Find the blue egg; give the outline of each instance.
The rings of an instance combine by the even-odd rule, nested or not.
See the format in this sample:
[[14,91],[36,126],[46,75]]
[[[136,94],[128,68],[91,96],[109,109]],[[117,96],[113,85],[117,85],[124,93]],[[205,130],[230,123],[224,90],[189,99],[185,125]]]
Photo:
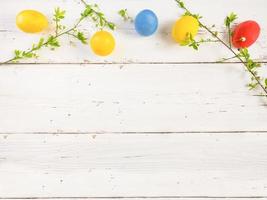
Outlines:
[[135,28],[138,33],[143,36],[149,36],[156,32],[156,31],[158,27],[158,19],[156,15],[153,11],[147,9],[140,12],[139,13],[136,17],[135,20]]

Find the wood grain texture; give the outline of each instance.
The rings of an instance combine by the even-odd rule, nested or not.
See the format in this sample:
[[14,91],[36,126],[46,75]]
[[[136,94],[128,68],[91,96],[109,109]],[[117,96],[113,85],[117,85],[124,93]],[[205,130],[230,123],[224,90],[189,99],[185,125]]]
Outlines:
[[75,134],[67,135],[4,135],[0,137],[0,194],[1,198],[16,197],[122,197],[146,196],[150,197],[187,196],[206,196],[215,197],[221,196],[230,197],[267,196],[267,155],[266,151],[267,133],[257,134],[250,133],[242,134],[202,134],[173,134],[167,135],[139,134],[131,135],[127,134],[79,135]]
[[[267,199],[267,101],[256,91],[248,91],[245,85],[250,80],[241,63],[215,64],[217,60],[231,55],[219,45],[203,45],[199,52],[174,44],[170,38],[171,26],[182,13],[175,4],[174,0],[110,0],[87,1],[98,3],[109,19],[116,23],[118,28],[114,33],[117,40],[117,47],[113,55],[104,58],[94,56],[89,47],[70,42],[70,37],[61,38],[62,47],[55,51],[41,50],[39,60],[25,60],[26,64],[6,65],[0,67],[0,199],[81,200],[87,199],[164,200],[168,199],[181,200],[220,200]],[[10,0],[0,2],[0,42],[1,61],[10,58],[14,49],[27,49],[40,37],[52,32],[53,27],[46,33],[40,35],[22,34],[15,26],[15,15],[23,9],[38,9],[52,19],[53,9],[58,6],[67,10],[66,26],[71,26],[79,16],[83,7],[78,0]],[[239,22],[250,19],[258,21],[262,27],[261,37],[251,49],[251,55],[260,62],[267,62],[266,0],[197,0],[185,0],[188,6],[194,11],[204,16],[203,22],[214,25],[224,34],[222,25],[225,16],[234,10],[239,15]],[[128,8],[129,14],[134,17],[141,9],[150,8],[156,12],[160,21],[160,26],[156,35],[148,38],[143,38],[134,33],[133,24],[123,22],[116,12],[123,8]],[[90,37],[96,30],[88,20],[80,27]],[[266,74],[266,65],[260,70],[262,74]],[[200,37],[206,37],[205,33],[200,30]]]
[[239,64],[219,65],[146,65],[131,64],[133,65],[56,65],[52,67],[45,65],[6,66],[0,69],[0,133],[27,132],[147,132],[219,131],[266,131],[266,101],[264,97],[256,96],[257,92],[249,92],[245,85],[248,80],[247,74]]
[[[159,63],[182,62],[215,62],[224,57],[228,57],[232,56],[226,49],[219,44],[206,44],[202,46],[198,52],[186,47],[181,47],[173,42],[170,35],[172,25],[178,17],[183,13],[176,5],[175,0],[156,0],[147,0],[143,1],[135,0],[118,0],[110,6],[110,0],[95,0],[106,14],[108,18],[116,23],[118,28],[115,34],[117,41],[117,46],[116,50],[112,56],[103,58],[94,56],[88,45],[70,44],[68,36],[61,39],[62,44],[61,48],[53,52],[46,50],[41,51],[39,60],[28,60],[23,62],[65,63],[115,63],[148,63],[155,62]],[[34,41],[38,41],[39,35],[25,34],[16,29],[15,22],[15,17],[18,12],[24,9],[36,9],[41,11],[51,18],[55,7],[59,6],[67,10],[67,16],[64,22],[67,26],[72,26],[79,16],[83,8],[79,0],[66,1],[60,0],[48,0],[44,1],[26,0],[22,1],[10,0],[1,5],[0,10],[0,30],[2,30],[0,37],[1,45],[0,49],[2,61],[11,57],[14,49],[26,49],[30,47]],[[223,32],[223,22],[226,15],[233,11],[237,13],[239,17],[238,21],[241,22],[250,19],[258,21],[262,28],[261,36],[255,45],[250,49],[253,57],[262,62],[266,62],[267,42],[267,35],[266,31],[267,23],[263,14],[267,5],[265,0],[258,0],[254,1],[246,0],[237,0],[231,1],[219,0],[215,1],[205,0],[187,0],[186,3],[192,10],[204,16],[203,21],[209,25],[215,24],[220,32]],[[155,11],[158,15],[160,24],[158,32],[153,37],[140,37],[134,30],[134,25],[129,23],[124,23],[117,13],[121,8],[128,8],[129,14],[134,17],[139,11],[145,8],[149,8]],[[81,28],[85,30],[90,38],[95,30],[89,21],[83,24]],[[203,31],[200,31],[200,36],[206,36]],[[52,25],[50,29],[54,29]]]
[[242,197],[191,197],[175,196],[155,197],[143,197],[134,196],[130,197],[71,197],[52,197],[46,198],[42,197],[18,198],[17,197],[13,198],[1,198],[0,196],[0,199],[7,200],[12,200],[16,199],[19,200],[32,199],[47,200],[51,199],[56,200],[64,199],[65,200],[71,200],[78,199],[76,200],[91,199],[96,199],[103,200],[112,199],[117,200],[122,199],[129,200],[133,199],[140,200],[146,200],[144,199],[151,200],[155,199],[162,200],[172,200],[170,199],[177,200],[218,200],[222,199],[235,200],[245,200],[249,199],[249,200],[253,199],[257,199],[266,200],[267,198],[267,197],[260,196]]
[[222,199],[237,200],[257,199],[266,200],[267,198],[267,197],[258,196],[244,197],[189,197],[175,196],[155,197],[142,197],[134,196],[132,197],[71,197],[52,197],[48,198],[38,197],[34,197],[26,198],[28,197],[22,198],[1,198],[0,196],[0,199],[7,200],[13,200],[15,199],[20,200],[31,199],[50,200],[50,199],[57,200],[63,199],[66,200],[71,200],[78,199],[76,200],[91,199],[96,199],[103,200],[112,199],[116,200],[123,199],[128,200],[132,199],[141,200],[146,200],[144,199],[151,200],[155,199],[162,200],[172,200],[170,199],[177,200],[218,200]]

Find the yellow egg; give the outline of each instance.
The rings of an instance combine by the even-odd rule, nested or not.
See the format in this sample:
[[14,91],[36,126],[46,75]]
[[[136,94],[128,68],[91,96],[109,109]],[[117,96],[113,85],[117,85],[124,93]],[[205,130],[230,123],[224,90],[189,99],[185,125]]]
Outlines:
[[29,33],[37,33],[42,31],[48,27],[48,21],[46,17],[41,13],[37,11],[33,10],[24,10],[17,15],[16,20],[17,27],[24,32]]
[[91,39],[90,44],[92,49],[94,53],[100,56],[106,56],[112,53],[115,47],[115,40],[111,33],[110,33],[106,31],[99,31],[95,33]]
[[190,42],[188,40],[190,36],[190,35],[194,38],[198,32],[199,28],[199,24],[197,19],[191,16],[183,16],[178,20],[176,21],[172,29],[172,35],[173,39],[181,45],[186,45]]

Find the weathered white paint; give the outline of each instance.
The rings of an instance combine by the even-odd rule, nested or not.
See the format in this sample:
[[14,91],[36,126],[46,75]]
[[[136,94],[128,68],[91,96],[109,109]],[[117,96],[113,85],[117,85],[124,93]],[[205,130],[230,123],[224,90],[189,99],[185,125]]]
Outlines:
[[136,196],[133,196],[129,197],[52,197],[48,198],[40,197],[33,197],[27,198],[29,197],[23,198],[2,198],[0,199],[7,200],[15,200],[13,199],[19,200],[32,199],[49,200],[53,199],[54,200],[76,200],[74,199],[81,200],[87,199],[94,200],[107,200],[112,199],[116,200],[123,199],[128,200],[132,199],[141,200],[147,199],[145,200],[151,200],[155,199],[162,200],[205,200],[218,200],[222,199],[233,200],[244,200],[257,199],[266,200],[267,198],[265,197],[260,196],[240,197],[215,197],[209,196],[205,197],[185,196],[174,196],[154,197],[144,197]]
[[130,65],[39,65],[7,66],[0,69],[0,132],[115,132],[161,132],[184,131],[267,131],[266,123],[267,119],[266,108],[266,99],[255,95],[256,91],[248,91],[245,85],[247,81],[247,75],[242,66],[238,64],[212,65],[143,65],[134,64]]
[[214,197],[210,196],[204,197],[184,196],[174,196],[154,197],[145,197],[133,196],[131,197],[55,197],[45,198],[41,197],[19,198],[2,198],[0,199],[7,200],[12,200],[14,199],[19,200],[32,199],[49,200],[53,199],[54,200],[61,200],[59,199],[68,200],[76,200],[74,199],[81,200],[87,199],[94,200],[105,200],[112,199],[116,200],[123,199],[128,200],[132,199],[141,200],[147,199],[145,200],[151,200],[155,199],[162,200],[173,200],[171,199],[178,200],[218,200],[222,199],[233,200],[244,200],[257,199],[266,200],[267,198],[265,197],[260,196],[242,197]]
[[240,134],[214,134],[210,133],[198,134],[177,134],[122,134],[84,135],[80,134],[62,135],[45,134],[15,135],[0,135],[0,196],[5,197],[101,197],[162,196],[230,196],[234,197],[247,196],[267,196],[267,154],[266,150],[267,142],[267,133],[257,134],[252,133]]
[[[265,98],[257,96],[258,91],[248,91],[245,85],[248,81],[248,76],[241,64],[200,64],[196,62],[213,62],[223,57],[231,56],[223,47],[215,45],[204,45],[199,52],[174,44],[170,38],[170,29],[173,22],[180,16],[181,12],[172,0],[117,0],[113,2],[109,0],[95,0],[99,5],[109,18],[117,24],[118,28],[115,34],[117,41],[117,49],[111,57],[103,58],[94,56],[89,47],[78,44],[74,47],[70,45],[68,38],[62,38],[62,47],[54,52],[44,50],[40,52],[40,57],[37,61],[28,60],[23,62],[46,63],[42,65],[8,65],[0,67],[0,199],[11,198],[35,198],[47,200],[60,198],[94,199],[102,197],[106,199],[174,199],[178,200],[231,199],[267,198],[267,110]],[[24,9],[38,9],[51,18],[53,9],[57,6],[67,10],[66,25],[70,26],[74,23],[83,7],[78,1],[54,0],[37,1],[33,0],[2,0],[0,4],[0,42],[1,61],[10,58],[14,49],[26,49],[42,35],[26,35],[15,28],[15,14]],[[229,13],[234,10],[239,16],[239,21],[250,19],[258,20],[262,27],[261,36],[256,44],[250,49],[254,58],[266,63],[267,41],[266,0],[216,0],[186,0],[188,6],[205,17],[203,21],[210,25],[215,24],[223,33],[223,19]],[[142,38],[135,33],[132,24],[124,23],[116,13],[120,8],[127,8],[131,16],[135,16],[138,11],[145,8],[153,9],[158,15],[160,22],[160,27],[157,34],[149,38]],[[95,31],[87,21],[81,28],[90,36]],[[96,63],[119,63],[110,65],[76,63]],[[54,63],[74,63],[67,65]],[[267,71],[264,65],[262,73]],[[205,36],[202,30],[199,35]]]

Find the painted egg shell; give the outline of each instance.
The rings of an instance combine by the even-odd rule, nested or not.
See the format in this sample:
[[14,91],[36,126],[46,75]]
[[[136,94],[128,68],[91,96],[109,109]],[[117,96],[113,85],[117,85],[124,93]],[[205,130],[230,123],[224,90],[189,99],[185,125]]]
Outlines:
[[106,56],[112,53],[115,47],[115,39],[112,34],[106,31],[97,31],[93,36],[90,41],[91,48],[96,55],[102,56]]
[[182,16],[181,18],[177,20],[173,26],[172,31],[172,36],[175,41],[181,45],[186,45],[189,43],[188,39],[188,35],[190,35],[194,38],[197,34],[199,29],[199,23],[197,19],[191,16]]
[[250,46],[254,43],[255,43],[259,36],[260,32],[260,27],[258,23],[254,21],[250,20],[239,24],[234,30],[232,36],[232,43],[234,47],[239,48],[246,48]]
[[135,28],[138,33],[143,36],[149,36],[155,33],[158,27],[158,19],[156,15],[153,11],[147,9],[138,13],[138,14],[135,19]]
[[46,17],[41,13],[37,11],[33,10],[24,10],[17,15],[16,20],[16,24],[18,28],[24,32],[29,33],[37,33],[42,31],[48,27],[48,21]]

